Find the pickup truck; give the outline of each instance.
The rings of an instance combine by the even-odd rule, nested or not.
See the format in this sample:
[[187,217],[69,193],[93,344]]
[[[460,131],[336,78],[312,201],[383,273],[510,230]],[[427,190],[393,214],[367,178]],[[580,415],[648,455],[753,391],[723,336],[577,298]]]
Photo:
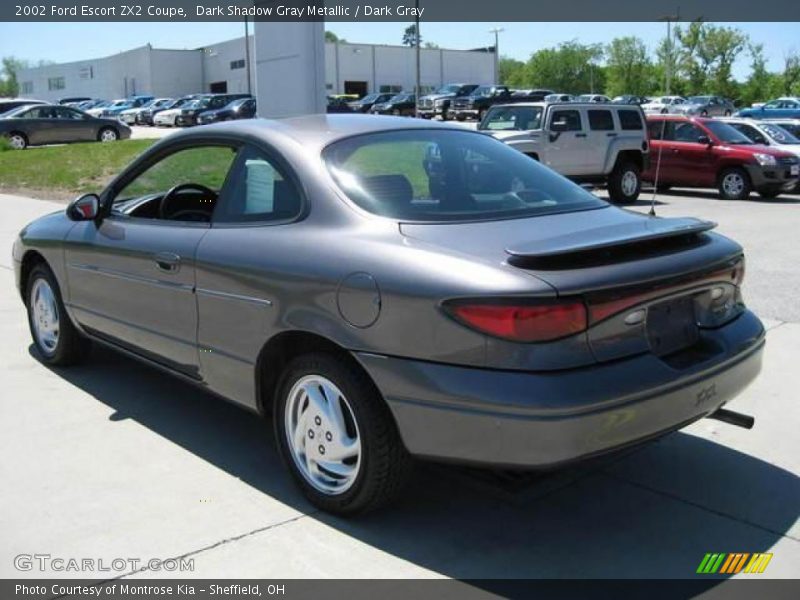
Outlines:
[[495,104],[508,103],[513,101],[512,96],[512,90],[505,86],[480,86],[467,95],[454,98],[451,103],[450,112],[458,121],[463,121],[468,118],[482,119],[488,109]]
[[581,183],[606,183],[611,201],[620,204],[631,204],[638,198],[641,188],[641,173],[649,168],[649,148],[645,117],[639,106],[608,103],[535,103],[534,102],[492,106],[477,127],[567,177]]
[[417,112],[419,117],[430,119],[439,116],[444,120],[448,120],[450,105],[454,98],[461,97],[468,95],[480,86],[473,84],[462,84],[456,83],[443,86],[434,93],[419,97],[417,104]]

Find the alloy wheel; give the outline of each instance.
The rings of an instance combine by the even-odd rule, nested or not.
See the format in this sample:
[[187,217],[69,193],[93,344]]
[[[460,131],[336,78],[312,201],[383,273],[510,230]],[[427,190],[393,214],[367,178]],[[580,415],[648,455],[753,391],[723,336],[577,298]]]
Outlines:
[[25,148],[27,144],[25,139],[22,135],[18,134],[14,134],[9,137],[9,142],[10,146],[14,149],[20,150]]
[[723,189],[728,196],[735,197],[741,194],[746,186],[743,177],[738,173],[732,172],[725,175],[722,182]]
[[295,382],[288,394],[285,415],[285,429],[288,445],[292,458],[303,477],[315,490],[330,495],[338,495],[350,489],[358,477],[362,455],[361,439],[352,408],[344,395],[335,384],[326,378],[318,375],[308,375]]
[[110,129],[106,129],[101,132],[100,138],[101,142],[112,142],[117,140],[117,134],[114,130]]
[[626,171],[623,175],[621,181],[621,189],[624,195],[629,197],[634,195],[636,193],[638,186],[638,178],[635,172],[631,171]]

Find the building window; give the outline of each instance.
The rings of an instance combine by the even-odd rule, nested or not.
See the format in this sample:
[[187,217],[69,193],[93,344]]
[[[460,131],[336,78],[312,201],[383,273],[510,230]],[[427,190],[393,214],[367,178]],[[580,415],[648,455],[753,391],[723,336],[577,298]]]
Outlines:
[[402,85],[380,85],[379,88],[380,93],[398,93],[402,91]]
[[241,59],[239,60],[231,61],[230,66],[230,70],[243,69],[245,66],[245,59]]
[[21,93],[26,94],[32,94],[33,92],[33,82],[30,81],[26,81],[21,83]]
[[48,79],[48,89],[51,91],[56,90],[60,90],[65,88],[65,81],[64,77],[54,77]]

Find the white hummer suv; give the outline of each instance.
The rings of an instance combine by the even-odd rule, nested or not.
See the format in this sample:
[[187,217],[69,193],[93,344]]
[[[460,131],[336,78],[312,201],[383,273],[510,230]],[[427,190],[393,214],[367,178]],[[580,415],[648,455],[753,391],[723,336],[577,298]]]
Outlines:
[[638,106],[606,103],[522,103],[510,105],[498,105],[491,107],[477,128],[490,134],[563,175],[581,183],[606,183],[611,201],[622,204],[632,203],[637,199],[641,188],[641,172],[646,169],[649,158],[649,148],[644,114]]

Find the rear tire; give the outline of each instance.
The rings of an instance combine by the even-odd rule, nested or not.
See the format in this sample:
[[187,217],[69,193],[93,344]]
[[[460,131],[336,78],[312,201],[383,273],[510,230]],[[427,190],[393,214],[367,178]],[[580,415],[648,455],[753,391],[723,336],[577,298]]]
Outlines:
[[39,264],[33,268],[28,278],[26,289],[26,302],[29,326],[34,344],[42,361],[51,366],[66,366],[81,362],[86,356],[90,348],[90,342],[75,327],[65,309],[58,284],[51,270],[44,264]]
[[744,169],[737,167],[731,167],[723,170],[719,175],[718,186],[720,197],[727,200],[740,200],[748,198],[752,190],[752,186],[748,174]]
[[274,423],[276,439],[283,461],[305,496],[317,507],[333,514],[350,515],[376,509],[395,497],[410,474],[412,461],[401,440],[390,412],[375,386],[357,366],[330,354],[310,353],[295,358],[285,368],[278,385],[274,405]]
[[28,140],[26,136],[22,133],[18,132],[11,132],[7,137],[10,145],[12,149],[19,150],[24,150],[28,145]]
[[103,142],[113,142],[119,140],[119,134],[115,128],[111,127],[103,127],[98,133],[98,141]]
[[641,190],[641,175],[639,166],[632,162],[618,163],[609,177],[608,183],[609,196],[613,203],[622,204],[633,204],[637,199]]

